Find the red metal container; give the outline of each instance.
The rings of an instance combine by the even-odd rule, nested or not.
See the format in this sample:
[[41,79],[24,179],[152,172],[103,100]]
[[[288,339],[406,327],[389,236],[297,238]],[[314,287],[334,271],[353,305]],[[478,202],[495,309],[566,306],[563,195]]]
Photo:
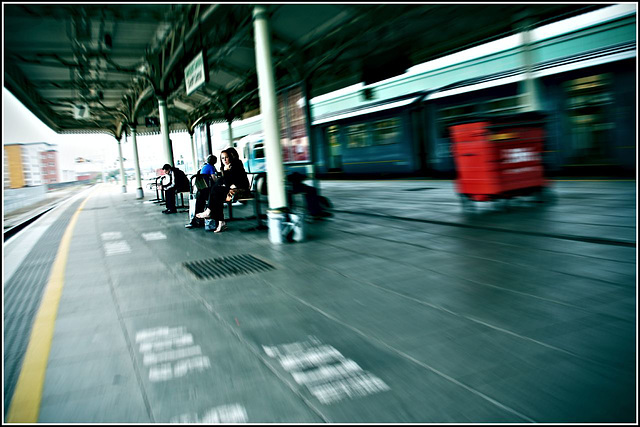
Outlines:
[[453,153],[457,172],[456,187],[460,195],[474,201],[486,201],[536,193],[541,195],[548,183],[544,177],[542,158],[544,138],[544,122],[539,114],[530,113],[497,117],[452,126],[450,130],[453,141]]

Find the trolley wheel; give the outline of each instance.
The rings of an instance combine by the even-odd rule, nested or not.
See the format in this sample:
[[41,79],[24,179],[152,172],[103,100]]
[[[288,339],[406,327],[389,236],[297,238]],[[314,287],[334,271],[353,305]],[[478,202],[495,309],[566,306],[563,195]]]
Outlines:
[[496,210],[501,211],[508,211],[510,208],[510,199],[505,197],[506,198],[499,198],[495,199],[493,203]]
[[555,195],[553,191],[548,187],[546,187],[542,186],[544,187],[539,187],[539,188],[535,193],[534,200],[538,203],[553,203],[555,200]]
[[469,196],[464,194],[460,194],[460,199],[461,205],[463,212],[474,212],[475,210],[475,205],[474,201],[471,200]]

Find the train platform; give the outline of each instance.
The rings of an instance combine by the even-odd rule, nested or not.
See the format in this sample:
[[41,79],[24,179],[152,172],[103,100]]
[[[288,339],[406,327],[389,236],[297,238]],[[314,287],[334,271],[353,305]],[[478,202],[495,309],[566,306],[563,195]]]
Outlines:
[[[635,180],[553,180],[554,201],[542,203],[526,198],[500,203],[477,202],[474,211],[463,211],[452,181],[424,180],[381,181],[321,181],[321,192],[333,202],[333,217],[307,223],[306,241],[273,246],[251,218],[230,221],[224,234],[184,228],[188,213],[165,215],[148,190],[144,200],[136,200],[134,188],[123,194],[118,185],[100,184],[75,196],[22,231],[4,245],[4,335],[5,421],[59,423],[637,423],[637,189]],[[252,215],[252,206],[233,208],[235,218]]]

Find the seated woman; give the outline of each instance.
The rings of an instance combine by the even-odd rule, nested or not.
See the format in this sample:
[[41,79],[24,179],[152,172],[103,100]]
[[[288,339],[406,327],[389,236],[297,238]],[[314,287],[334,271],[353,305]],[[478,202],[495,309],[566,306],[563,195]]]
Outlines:
[[249,183],[245,169],[235,150],[231,148],[222,151],[220,155],[222,176],[217,179],[215,185],[210,191],[207,209],[203,212],[196,215],[198,218],[205,219],[213,218],[217,223],[217,227],[214,232],[219,233],[226,230],[226,224],[224,220],[224,204],[233,193],[240,191],[249,191]]

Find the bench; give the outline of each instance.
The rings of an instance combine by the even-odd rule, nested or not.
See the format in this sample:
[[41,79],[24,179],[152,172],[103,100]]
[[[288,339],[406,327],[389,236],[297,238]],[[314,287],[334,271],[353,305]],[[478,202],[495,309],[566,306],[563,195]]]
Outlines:
[[[244,197],[236,199],[226,202],[228,209],[229,220],[233,220],[233,204],[239,202],[243,204],[252,201],[254,205],[254,211],[257,223],[257,228],[260,229],[266,228],[262,221],[261,207],[262,197],[260,190],[262,184],[266,178],[266,173],[262,172],[257,173],[247,173],[250,185],[249,192],[244,194]],[[252,217],[241,218],[244,219],[248,219]]]

